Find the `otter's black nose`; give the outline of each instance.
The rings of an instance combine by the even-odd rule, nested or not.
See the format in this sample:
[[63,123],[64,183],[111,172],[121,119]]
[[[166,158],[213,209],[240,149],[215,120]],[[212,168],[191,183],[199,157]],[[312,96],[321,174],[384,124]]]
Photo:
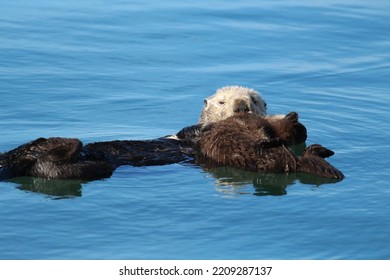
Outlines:
[[237,108],[233,111],[236,113],[246,113],[250,111],[248,107],[244,108]]
[[250,109],[248,105],[244,102],[242,101],[238,101],[240,102],[236,102],[234,110],[235,113],[246,113],[250,111]]

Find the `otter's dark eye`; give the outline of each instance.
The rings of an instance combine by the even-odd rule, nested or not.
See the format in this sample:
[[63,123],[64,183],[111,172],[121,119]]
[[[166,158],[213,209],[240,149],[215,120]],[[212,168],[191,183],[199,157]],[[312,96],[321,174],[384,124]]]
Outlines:
[[204,105],[206,106],[208,103],[207,99],[204,100]]
[[265,101],[264,103],[264,108],[268,107],[267,106],[267,103]]
[[226,103],[223,101],[219,101],[219,102],[220,105],[224,105]]

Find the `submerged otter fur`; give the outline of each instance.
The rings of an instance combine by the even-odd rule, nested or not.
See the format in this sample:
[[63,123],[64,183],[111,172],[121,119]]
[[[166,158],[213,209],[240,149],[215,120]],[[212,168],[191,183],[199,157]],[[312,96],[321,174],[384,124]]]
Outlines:
[[298,120],[298,113],[292,112],[278,120],[270,120],[253,114],[243,113],[232,116],[224,120],[205,126],[201,135],[198,141],[198,147],[197,162],[203,164],[207,167],[224,166],[231,166],[253,171],[278,172],[304,172],[328,178],[341,179],[345,176],[341,172],[323,159],[334,154],[332,151],[317,144],[309,146],[304,152],[301,157],[297,157],[288,146],[302,143],[306,141],[307,135],[306,129]]

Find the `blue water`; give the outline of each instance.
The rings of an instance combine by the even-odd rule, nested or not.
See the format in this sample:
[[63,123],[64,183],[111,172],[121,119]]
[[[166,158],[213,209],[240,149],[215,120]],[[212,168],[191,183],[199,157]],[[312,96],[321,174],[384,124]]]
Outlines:
[[38,137],[62,136],[80,138],[84,143],[117,139],[150,139],[174,133],[183,127],[197,122],[205,98],[221,86],[238,84],[258,89],[268,104],[270,114],[297,111],[308,130],[307,144],[319,143],[334,150],[336,154],[328,160],[345,173],[346,179],[337,183],[307,181],[284,175],[262,175],[230,169],[205,170],[189,163],[149,167],[120,167],[110,179],[85,183],[77,181],[50,181],[34,178],[20,178],[0,183],[0,259],[390,259],[390,253],[390,20],[390,3],[384,0],[358,1],[179,1],[105,1],[101,0],[79,1],[1,1],[0,20],[0,151],[6,151]]

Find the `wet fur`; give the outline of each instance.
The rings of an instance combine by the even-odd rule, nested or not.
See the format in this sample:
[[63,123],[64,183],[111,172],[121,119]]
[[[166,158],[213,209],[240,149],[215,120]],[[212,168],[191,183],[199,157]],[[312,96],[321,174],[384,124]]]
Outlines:
[[230,166],[253,171],[276,172],[304,172],[328,178],[342,179],[345,176],[339,171],[323,159],[333,154],[332,151],[317,144],[308,147],[305,151],[302,157],[297,157],[288,147],[288,146],[305,142],[307,137],[306,129],[298,120],[298,114],[291,112],[283,118],[271,121],[263,117],[245,113],[236,115],[210,125],[205,130],[198,142],[198,147],[197,162],[210,167],[223,166]]
[[76,179],[91,180],[109,177],[113,174],[114,168],[110,164],[104,161],[93,161],[83,160],[79,158],[82,147],[81,141],[77,139],[67,138],[60,138],[54,137],[52,138],[39,138],[10,151],[2,156],[0,174],[0,179],[4,179],[23,176],[29,176],[53,179]]
[[340,179],[343,175],[323,159],[333,152],[321,146],[309,146],[302,158],[297,158],[287,146],[300,143],[306,141],[306,129],[298,121],[297,113],[291,113],[286,116],[264,116],[266,112],[266,104],[257,91],[248,88],[236,86],[220,88],[214,95],[206,99],[198,125],[187,127],[181,130],[177,135],[144,141],[113,141],[92,143],[85,146],[77,139],[61,138],[40,138],[17,148],[6,153],[0,154],[0,180],[22,176],[32,176],[44,178],[71,179],[81,179],[90,180],[110,177],[118,166],[125,165],[139,166],[169,164],[186,160],[188,155],[197,155],[197,161],[217,165],[228,165],[251,170],[259,170],[275,172],[305,172]]
[[65,138],[52,138],[39,138],[10,151],[0,155],[0,181],[14,177],[29,176],[52,179],[70,179],[93,180],[106,178],[110,177],[117,167],[124,165],[142,166],[147,165],[160,165],[174,163],[182,161],[186,159],[186,155],[182,153],[181,147],[185,148],[185,145],[179,145],[180,142],[176,140],[161,138],[153,140],[137,141],[118,141],[98,142],[89,144],[83,147],[81,141],[77,139]]

